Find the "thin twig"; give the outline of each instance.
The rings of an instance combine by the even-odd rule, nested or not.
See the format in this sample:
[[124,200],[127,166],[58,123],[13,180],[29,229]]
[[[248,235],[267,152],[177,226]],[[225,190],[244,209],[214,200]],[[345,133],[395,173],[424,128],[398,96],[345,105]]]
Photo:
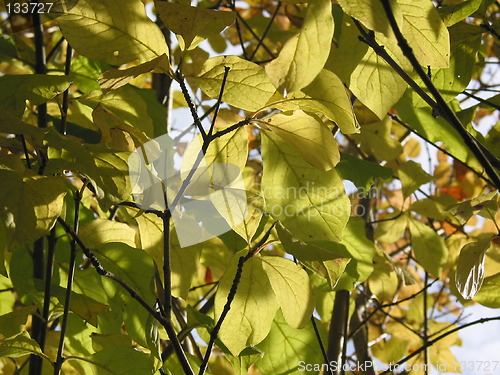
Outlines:
[[[391,367],[396,368],[406,362],[410,359],[418,355],[427,348],[449,335],[465,328],[478,324],[482,324],[489,321],[500,320],[500,316],[495,317],[487,318],[482,318],[470,323],[465,324],[459,327],[457,327],[451,330],[446,332],[439,336],[434,339],[428,341],[427,345],[419,348],[407,356],[402,359]],[[381,375],[387,375],[392,373],[392,369],[390,368],[380,374]]]
[[[56,360],[54,363],[54,375],[59,375],[60,373],[64,358],[63,359],[64,344],[71,300],[71,294],[73,285],[76,260],[76,240],[72,238],[70,241],[70,256],[68,272],[68,276],[62,321],[60,331],[60,335],[57,355]],[[74,204],[75,202],[73,229],[76,235],[78,233],[79,225],[81,194],[77,191],[74,195]]]
[[279,1],[273,14],[272,15],[270,20],[261,38],[258,39],[258,43],[251,55],[249,57],[249,61],[252,61],[256,54],[258,50],[263,44],[263,42],[273,23],[282,5],[281,1]]
[[259,243],[252,248],[248,253],[248,254],[239,258],[235,275],[222,312],[214,328],[210,334],[210,338],[204,359],[200,367],[198,375],[204,375],[207,369],[208,363],[214,344],[224,320],[229,312],[237,291],[239,283],[240,282],[244,264],[264,246],[271,233],[271,232],[274,227],[274,223],[259,242]]
[[200,119],[197,113],[186,86],[183,78],[180,72],[180,70],[178,70],[176,74],[177,74],[177,80],[181,88],[181,90],[190,110],[192,116],[194,121],[194,123],[202,135],[204,141],[206,137],[206,133],[204,129]]
[[409,126],[396,115],[392,114],[388,114],[391,118],[391,119],[395,121],[399,124],[407,129],[427,143],[430,144],[443,153],[452,158],[475,174],[481,179],[490,185],[494,186],[493,182],[482,174],[471,167],[466,163],[459,159],[447,150],[433,142]]

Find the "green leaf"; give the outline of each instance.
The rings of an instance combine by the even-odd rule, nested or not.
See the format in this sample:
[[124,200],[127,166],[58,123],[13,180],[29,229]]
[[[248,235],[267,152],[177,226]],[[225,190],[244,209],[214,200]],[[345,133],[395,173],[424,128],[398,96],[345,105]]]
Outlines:
[[107,109],[117,116],[124,122],[132,126],[138,131],[145,133],[149,137],[153,137],[155,126],[152,117],[147,115],[150,109],[150,105],[143,98],[143,91],[149,91],[135,88],[129,84],[128,86],[123,86],[109,92],[94,91],[84,96],[81,96],[78,100],[82,103],[96,109],[99,105],[103,105]]
[[[401,97],[407,89],[407,84],[390,66],[369,47],[358,39],[359,32],[352,21],[343,21],[338,48],[333,48],[325,68],[333,71],[349,88],[356,98],[372,111],[379,119],[383,119],[389,110]],[[378,43],[385,46],[388,53],[404,70],[410,70],[410,65],[401,52],[396,42],[391,39],[386,38],[381,34],[375,33]]]
[[250,111],[256,111],[264,107],[276,90],[267,76],[263,68],[258,65],[235,56],[218,56],[209,59],[204,63],[197,75],[188,77],[188,81],[193,85],[197,86],[207,95],[212,98],[218,98],[220,91],[224,75],[225,67],[230,68],[225,85],[222,101],[235,107]]
[[20,243],[27,241],[34,241],[49,231],[62,211],[64,198],[67,190],[67,184],[63,177],[52,176],[48,177],[44,176],[29,177],[22,179],[16,173],[4,170],[0,170],[0,189],[3,193],[0,197],[0,203],[3,209],[0,216],[4,221],[7,228],[7,233],[8,242],[13,241]]
[[390,213],[383,217],[384,221],[380,221],[376,226],[374,234],[374,238],[378,241],[386,243],[394,243],[400,239],[403,235],[405,231],[408,224],[408,216],[404,214],[393,212],[395,213]]
[[121,242],[129,246],[134,247],[135,245],[135,237],[136,233],[135,230],[126,224],[111,220],[101,219],[95,219],[81,226],[79,232],[79,236],[88,248],[96,248],[103,244],[113,242]]
[[374,259],[374,269],[368,280],[369,287],[371,292],[374,293],[378,300],[382,302],[387,301],[392,301],[395,294],[398,288],[398,278],[391,266],[387,263],[385,258],[379,254],[377,254]]
[[349,218],[350,212],[350,203],[340,179],[334,169],[326,172],[320,171],[306,163],[291,146],[268,131],[263,131],[263,152],[264,170],[262,179],[263,193],[266,205],[266,211],[299,238],[305,241],[337,241],[341,239],[343,230]]
[[481,287],[478,293],[473,299],[475,302],[479,303],[484,306],[492,308],[500,308],[500,273],[495,274],[495,275],[485,278]]
[[3,75],[0,79],[0,108],[8,110],[18,117],[23,115],[26,105],[25,101],[28,100],[34,105],[38,105],[49,101],[69,87],[71,80],[68,76],[62,76],[34,74],[28,75]]
[[375,163],[361,159],[346,153],[341,153],[341,161],[336,165],[336,170],[342,179],[351,180],[360,191],[368,192],[370,188],[378,177],[379,178],[384,180],[392,177],[392,170]]
[[413,51],[421,66],[430,66],[433,68],[445,68],[449,66],[450,48],[449,36],[448,31],[433,3],[429,1],[398,0],[403,16],[403,23],[399,26]]
[[446,219],[449,215],[447,207],[451,204],[455,203],[455,200],[448,195],[443,195],[439,197],[423,198],[411,204],[410,209],[420,215],[433,218],[441,221]]
[[[104,243],[94,250],[96,256],[106,270],[113,273],[121,278],[139,293],[148,303],[152,305],[157,301],[153,289],[153,282],[155,274],[153,260],[143,251],[129,246],[120,242],[113,242],[111,243]],[[119,290],[126,300],[131,297],[117,284],[111,280],[104,279],[105,282],[111,286],[109,293],[114,289]]]
[[[232,354],[236,356],[246,347],[260,343],[268,334],[279,306],[267,275],[263,267],[263,261],[252,256],[244,265],[243,270],[236,294],[226,317],[222,324],[219,337]],[[218,319],[222,312],[235,275],[239,258],[244,253],[240,252],[234,256],[231,263],[220,280],[218,289],[215,299],[215,315]]]
[[9,112],[4,110],[0,110],[0,133],[15,134],[22,134],[25,138],[26,141],[36,147],[41,147],[44,134],[44,130],[32,125],[26,123],[21,120]]
[[150,362],[149,355],[126,346],[116,345],[105,349],[94,354],[85,360],[92,364],[93,370],[95,375],[122,375],[126,373],[135,374],[153,374],[154,372]]
[[422,185],[432,181],[432,177],[421,168],[420,164],[417,163],[411,160],[399,165],[398,175],[402,185],[402,189],[404,197],[408,197],[414,192]]
[[[265,374],[281,375],[318,374],[324,360],[321,354],[316,335],[311,324],[300,330],[289,326],[284,319],[281,313],[278,313],[273,323],[268,337],[257,347],[265,353],[262,359],[258,360],[256,365],[261,372]],[[326,333],[323,325],[317,324],[321,334],[324,343],[326,339]],[[304,369],[306,364],[317,364],[316,368],[309,370]]]
[[109,0],[79,0],[72,8],[66,11],[58,17],[58,23],[64,36],[75,50],[81,54],[91,59],[104,61],[112,65],[119,65],[137,60],[141,62],[149,61],[164,54],[168,54],[168,48],[163,35],[158,26],[146,16],[144,6],[140,0],[127,0],[120,2]]
[[323,68],[326,62],[330,51],[334,26],[330,1],[320,0],[313,0],[309,2],[306,16],[300,32],[286,42],[278,57],[266,66],[266,71],[274,85],[281,92],[294,92],[300,90],[311,83]]
[[326,171],[331,170],[338,162],[340,157],[337,143],[332,133],[326,124],[317,116],[311,115],[301,111],[288,112],[281,113],[262,120],[262,123],[269,128],[295,149],[308,163],[317,168]]
[[391,136],[391,132],[392,122],[389,117],[386,116],[381,122],[366,124],[362,126],[362,130],[360,134],[353,134],[351,138],[360,143],[361,150],[373,155],[378,160],[392,160],[397,158],[403,153],[403,148],[400,142]]
[[[448,102],[455,98],[459,94],[468,86],[473,76],[476,62],[476,57],[481,44],[481,38],[483,31],[481,27],[468,24],[463,21],[449,28],[451,48],[450,63],[448,68],[438,69],[431,70],[433,84],[440,92],[444,99]],[[412,91],[412,102],[415,107],[425,107],[429,105],[414,91]],[[426,86],[420,78],[414,79],[421,88],[431,96]]]
[[303,242],[293,237],[291,233],[287,230],[279,223],[276,228],[281,242],[286,252],[292,255],[301,261],[326,261],[334,259],[338,257],[337,255],[321,247],[311,244]]
[[439,7],[438,11],[444,23],[447,27],[451,26],[455,24],[474,13],[478,9],[482,2],[482,0],[467,0],[457,4],[453,4]]
[[15,358],[24,356],[30,354],[34,354],[39,356],[50,361],[50,360],[47,356],[43,354],[38,344],[35,340],[31,339],[27,331],[23,331],[18,335],[12,338],[8,339],[0,340],[0,357],[10,357]]
[[365,230],[365,224],[363,219],[359,217],[351,217],[343,233],[343,239],[339,242],[315,242],[315,244],[326,249],[342,258],[351,258],[351,260],[347,265],[343,274],[336,287],[338,289],[343,289],[352,290],[356,282],[361,282],[367,279],[373,270],[373,259],[375,255],[375,248],[373,242],[366,237]]
[[144,63],[122,70],[111,70],[102,74],[99,79],[99,84],[102,90],[113,90],[125,85],[134,79],[143,74],[150,72],[154,70],[158,72],[166,73],[168,74],[170,66],[168,58],[166,54],[162,55]]
[[266,273],[284,317],[288,324],[294,328],[303,328],[310,320],[314,307],[314,303],[313,292],[309,280],[308,274],[303,270],[301,266],[289,260],[279,257],[261,257],[263,268]]
[[182,51],[186,51],[194,49],[203,41],[211,36],[220,34],[225,28],[233,23],[235,19],[235,12],[218,11],[169,2],[155,1],[155,6],[158,13],[168,29],[177,35],[179,46]]
[[287,98],[273,103],[268,106],[283,110],[294,110],[299,109],[325,116],[336,123],[345,134],[351,134],[359,131],[359,125],[353,113],[352,105],[348,94],[343,83],[333,72],[323,69],[312,82],[301,90],[287,96]]
[[112,151],[100,145],[84,145],[78,142],[62,136],[54,130],[50,130],[47,134],[45,138],[49,147],[48,152],[48,161],[46,169],[46,173],[60,173],[64,170],[76,171],[88,177],[95,188],[97,196],[102,209],[106,211],[113,204],[121,203],[130,196],[131,190],[128,169],[128,153]]
[[457,131],[447,122],[440,117],[436,119],[430,108],[416,109],[406,95],[396,104],[395,108],[398,112],[399,117],[406,123],[411,125],[418,133],[424,136],[432,142],[443,142],[448,150],[456,157],[462,161],[467,161],[468,153],[470,153],[464,143]]
[[36,311],[36,307],[33,305],[19,308],[6,314],[0,315],[0,337],[5,338],[9,338],[20,333],[23,325],[27,324],[28,316]]
[[435,231],[426,225],[415,219],[411,218],[409,221],[409,228],[411,233],[413,252],[418,263],[427,271],[437,277],[440,276],[442,269],[448,258],[448,250],[444,241]]
[[464,299],[471,299],[477,294],[480,289],[483,282],[484,274],[484,264],[486,252],[491,244],[491,240],[496,236],[487,235],[482,238],[478,239],[478,241],[466,244],[461,250],[457,262],[457,267],[455,275],[455,282],[458,290]]
[[[70,307],[71,311],[72,311],[86,321],[95,327],[97,327],[98,322],[97,317],[99,313],[108,309],[108,306],[93,299],[86,295],[78,293],[71,291]],[[61,304],[65,304],[66,289],[60,286],[52,285],[51,292],[60,302]]]

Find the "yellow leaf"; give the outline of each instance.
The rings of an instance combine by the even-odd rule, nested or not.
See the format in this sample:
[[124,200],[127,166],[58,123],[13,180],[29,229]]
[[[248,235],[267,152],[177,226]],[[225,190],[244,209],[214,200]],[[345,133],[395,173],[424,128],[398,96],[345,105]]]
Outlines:
[[333,121],[339,126],[343,133],[348,134],[359,132],[359,125],[354,115],[351,102],[344,85],[336,75],[330,71],[323,69],[311,83],[300,91],[293,94],[268,106],[284,110],[294,110],[299,109],[321,115],[325,115],[328,119]]
[[169,61],[167,55],[164,54],[160,56],[142,64],[121,70],[113,70],[103,73],[99,79],[99,83],[102,90],[113,90],[123,86],[142,74],[156,70],[163,73],[169,73]]
[[88,248],[95,248],[103,244],[113,242],[121,242],[132,247],[135,247],[135,230],[125,223],[103,219],[95,219],[81,226],[79,233],[79,236]]
[[217,35],[226,27],[230,25],[234,22],[235,16],[234,12],[218,11],[185,5],[171,2],[155,1],[155,6],[162,20],[170,31],[176,34],[179,42],[179,46],[182,51],[191,50],[195,48],[204,40],[210,36]]
[[75,50],[91,59],[104,61],[112,65],[119,65],[133,61],[146,62],[164,54],[168,54],[168,48],[163,35],[158,26],[146,16],[143,3],[139,0],[79,0],[75,6],[61,14],[57,19],[63,35]]
[[337,143],[332,133],[325,123],[319,118],[301,111],[296,111],[277,114],[262,121],[265,125],[289,144],[295,148],[296,150],[308,163],[317,168],[326,171],[330,170],[340,161],[340,155]]
[[281,51],[278,57],[266,66],[266,71],[273,83],[280,92],[295,92],[310,84],[323,68],[327,60],[331,46],[334,27],[334,23],[332,15],[331,4],[330,0],[314,0],[309,3],[306,16],[300,33],[289,39]]
[[268,256],[266,257],[261,257],[263,269],[266,273],[286,321],[292,328],[303,328],[310,320],[314,307],[314,303],[313,292],[310,284],[308,275],[301,266],[285,258]]
[[[245,347],[258,344],[268,335],[274,318],[279,307],[277,300],[266,273],[263,268],[263,262],[255,257],[251,257],[244,265],[237,291],[228,313],[222,324],[219,337],[233,355],[238,355]],[[234,256],[230,265],[219,282],[219,288],[215,298],[215,315],[217,320],[221,315],[235,276],[239,258],[244,252],[240,252]]]
[[267,212],[282,224],[299,238],[305,241],[339,241],[350,215],[350,202],[346,194],[341,180],[334,169],[327,171],[321,171],[305,162],[294,148],[268,131],[263,131],[263,152],[264,170],[262,179],[263,193]]
[[448,31],[433,3],[429,0],[422,0],[418,1],[410,0],[398,0],[403,16],[403,24],[399,26],[418,60],[421,66],[430,66],[433,68],[443,68],[448,67],[450,55],[450,40]]
[[[338,47],[332,49],[326,68],[334,72],[347,85],[354,95],[380,119],[384,118],[387,112],[401,97],[408,87],[405,81],[371,48],[358,39],[359,31],[351,20],[343,22]],[[407,70],[411,67],[395,41],[385,37],[379,33],[374,34],[379,44],[384,46],[389,54],[403,69]]]
[[189,82],[194,85],[199,87],[205,94],[212,98],[218,98],[226,67],[230,68],[227,78],[222,101],[230,105],[249,111],[256,111],[264,107],[267,102],[275,92],[275,88],[267,76],[263,68],[258,65],[235,56],[219,56],[208,59],[204,64],[198,74],[195,76],[188,77]]
[[[380,1],[366,0],[339,0],[338,2],[345,13],[358,20],[366,27],[374,31],[382,33],[388,37],[394,34],[392,30],[384,14],[384,9]],[[398,24],[402,24],[402,14],[398,4],[397,0],[391,0],[390,3],[395,17]]]

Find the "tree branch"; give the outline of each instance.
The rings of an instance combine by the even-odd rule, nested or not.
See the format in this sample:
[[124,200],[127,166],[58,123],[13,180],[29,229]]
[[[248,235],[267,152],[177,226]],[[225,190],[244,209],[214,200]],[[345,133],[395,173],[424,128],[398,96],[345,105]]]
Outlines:
[[119,277],[112,273],[104,269],[91,250],[85,246],[85,245],[79,237],[69,225],[60,217],[56,220],[76,242],[82,250],[84,254],[90,261],[96,270],[100,275],[111,279],[120,285],[140,304],[164,327],[177,355],[184,372],[187,375],[194,375],[194,373],[183,350],[171,321],[165,317],[152,307],[148,303],[138,292]]
[[[500,316],[495,317],[487,318],[482,318],[470,323],[465,324],[459,327],[457,327],[440,335],[434,339],[428,341],[427,344],[419,348],[393,365],[392,367],[396,367],[402,365],[410,359],[418,355],[427,348],[431,346],[440,340],[453,333],[468,327],[478,324],[482,324],[489,321],[500,320]],[[388,369],[379,375],[387,375],[392,373],[392,369]]]
[[500,189],[500,177],[495,170],[489,157],[483,150],[483,146],[467,131],[453,111],[448,105],[423,69],[401,32],[394,16],[389,0],[381,0],[385,12],[392,30],[395,35],[402,52],[410,62],[412,66],[424,83],[436,102],[436,107],[441,115],[446,119],[459,134],[464,142],[471,151],[488,174],[497,189]]

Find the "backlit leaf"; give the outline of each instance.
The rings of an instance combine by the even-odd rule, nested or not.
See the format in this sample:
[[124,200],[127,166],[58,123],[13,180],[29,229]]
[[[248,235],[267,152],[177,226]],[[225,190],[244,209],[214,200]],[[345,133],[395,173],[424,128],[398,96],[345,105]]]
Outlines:
[[96,353],[89,357],[88,360],[92,365],[95,375],[122,375],[126,373],[143,374],[153,374],[153,370],[150,365],[149,355],[145,353],[138,351],[133,348],[121,345],[118,345],[107,348]]
[[313,0],[308,4],[307,13],[301,31],[287,42],[276,59],[266,66],[266,71],[274,85],[281,92],[294,92],[300,90],[311,83],[323,68],[327,60],[331,45],[334,26],[331,10],[331,2],[324,0]]
[[[300,330],[290,327],[286,322],[281,313],[278,313],[271,327],[268,337],[257,347],[266,354],[255,364],[262,373],[279,375],[290,374],[318,374],[320,369],[306,370],[304,364],[318,364],[319,368],[323,362],[323,358],[318,345],[318,341],[311,324]],[[326,339],[326,334],[322,325],[318,324],[320,335]]]
[[[338,0],[339,4],[345,13],[357,19],[366,27],[374,31],[382,33],[387,36],[392,35],[392,31],[388,22],[385,16],[385,12],[381,2],[368,0]],[[398,24],[401,24],[403,19],[401,11],[396,0],[391,0],[390,2],[391,8]]]
[[430,66],[434,68],[448,67],[450,55],[450,43],[448,31],[433,3],[426,0],[422,1],[402,0],[398,0],[403,16],[403,24],[399,26],[418,60],[421,66]]
[[289,260],[279,257],[261,257],[263,268],[266,273],[284,317],[287,322],[291,327],[298,328],[303,328],[310,320],[314,307],[313,292],[310,285],[308,276],[301,266]]
[[[244,265],[240,283],[230,309],[221,327],[219,337],[226,347],[230,350],[233,355],[238,355],[245,347],[260,343],[268,334],[279,306],[261,260],[252,256]],[[215,300],[215,317],[220,317],[236,272],[238,260],[242,253],[238,253],[233,258],[232,262],[219,282],[219,288]]]
[[[331,53],[325,68],[334,72],[348,87],[356,97],[360,101],[374,113],[379,119],[383,119],[388,111],[400,98],[408,87],[405,81],[380,57],[369,47],[358,39],[359,32],[353,22],[349,20],[343,22],[338,48],[332,48]],[[409,65],[396,43],[391,39],[386,38],[381,34],[376,34],[378,43],[385,46],[388,53],[403,69],[410,70]]]
[[471,299],[477,294],[480,289],[483,282],[484,274],[484,264],[486,252],[490,246],[494,236],[488,235],[475,242],[466,244],[461,250],[458,258],[455,276],[455,282],[460,293],[465,299]]
[[478,9],[481,4],[482,0],[467,0],[457,4],[451,4],[443,7],[439,7],[438,11],[443,21],[447,27],[451,26],[455,24],[474,13]]
[[423,170],[419,164],[411,160],[399,165],[398,174],[399,178],[403,186],[402,190],[405,197],[410,196],[414,192],[422,185],[431,181],[432,177]]
[[326,172],[320,171],[306,163],[294,148],[269,132],[264,132],[263,143],[263,151],[264,169],[262,183],[264,188],[263,193],[267,211],[300,239],[307,241],[319,241],[323,240],[337,241],[341,239],[343,230],[348,220],[350,212],[350,204],[342,183],[334,169]]
[[103,219],[95,219],[81,226],[79,233],[80,237],[89,248],[96,248],[102,244],[113,242],[121,242],[131,247],[135,246],[135,230],[126,224],[115,221]]
[[188,77],[188,81],[201,89],[207,95],[212,98],[218,98],[221,86],[223,80],[225,67],[230,68],[227,78],[222,100],[228,104],[250,111],[256,111],[263,107],[275,92],[275,88],[267,76],[263,68],[258,65],[235,56],[218,56],[206,60],[198,74],[192,77]]
[[411,234],[413,251],[416,259],[424,269],[435,276],[440,276],[442,268],[446,262],[448,255],[448,250],[444,241],[435,231],[426,225],[419,221],[411,218],[409,222],[409,227]]
[[35,340],[31,339],[27,331],[23,331],[23,332],[16,336],[12,338],[8,339],[0,340],[0,357],[10,357],[15,358],[24,356],[28,354],[34,354],[42,357],[48,359],[42,352],[38,344]]
[[263,120],[263,123],[290,145],[294,147],[299,154],[310,164],[315,167],[322,170],[327,171],[331,170],[338,162],[340,158],[337,143],[332,133],[325,123],[318,116],[313,116],[301,111],[295,111],[278,114]]
[[179,42],[179,47],[184,51],[191,50],[195,48],[204,40],[210,36],[219,34],[226,27],[232,24],[235,20],[235,16],[234,12],[219,11],[190,6],[179,3],[156,1],[155,6],[162,20],[170,31],[176,34]]
[[500,272],[494,275],[484,279],[481,288],[478,293],[473,299],[474,301],[479,303],[484,306],[492,308],[500,308]]
[[354,133],[359,131],[359,125],[353,113],[351,102],[344,85],[334,73],[324,68],[313,81],[301,90],[288,95],[286,99],[271,104],[268,106],[284,110],[293,110],[300,109],[304,111],[325,115],[328,119],[333,121],[339,126],[343,133],[348,134]]
[[25,101],[29,100],[32,104],[37,105],[45,103],[64,91],[70,85],[71,81],[69,76],[43,75],[32,74],[28,75],[4,75],[0,77],[0,108],[8,110],[20,118],[24,111],[26,105]]
[[119,65],[137,60],[141,62],[149,61],[164,54],[168,54],[168,48],[163,35],[158,26],[146,16],[144,6],[140,0],[127,0],[119,2],[111,0],[79,0],[75,5],[58,17],[58,22],[64,36],[75,50],[89,58],[104,61],[113,65]]
[[165,54],[150,61],[122,70],[114,70],[108,71],[102,74],[99,79],[99,83],[102,90],[111,90],[116,89],[130,82],[137,77],[142,74],[150,72],[154,70],[168,74],[169,68],[169,63],[167,55]]

